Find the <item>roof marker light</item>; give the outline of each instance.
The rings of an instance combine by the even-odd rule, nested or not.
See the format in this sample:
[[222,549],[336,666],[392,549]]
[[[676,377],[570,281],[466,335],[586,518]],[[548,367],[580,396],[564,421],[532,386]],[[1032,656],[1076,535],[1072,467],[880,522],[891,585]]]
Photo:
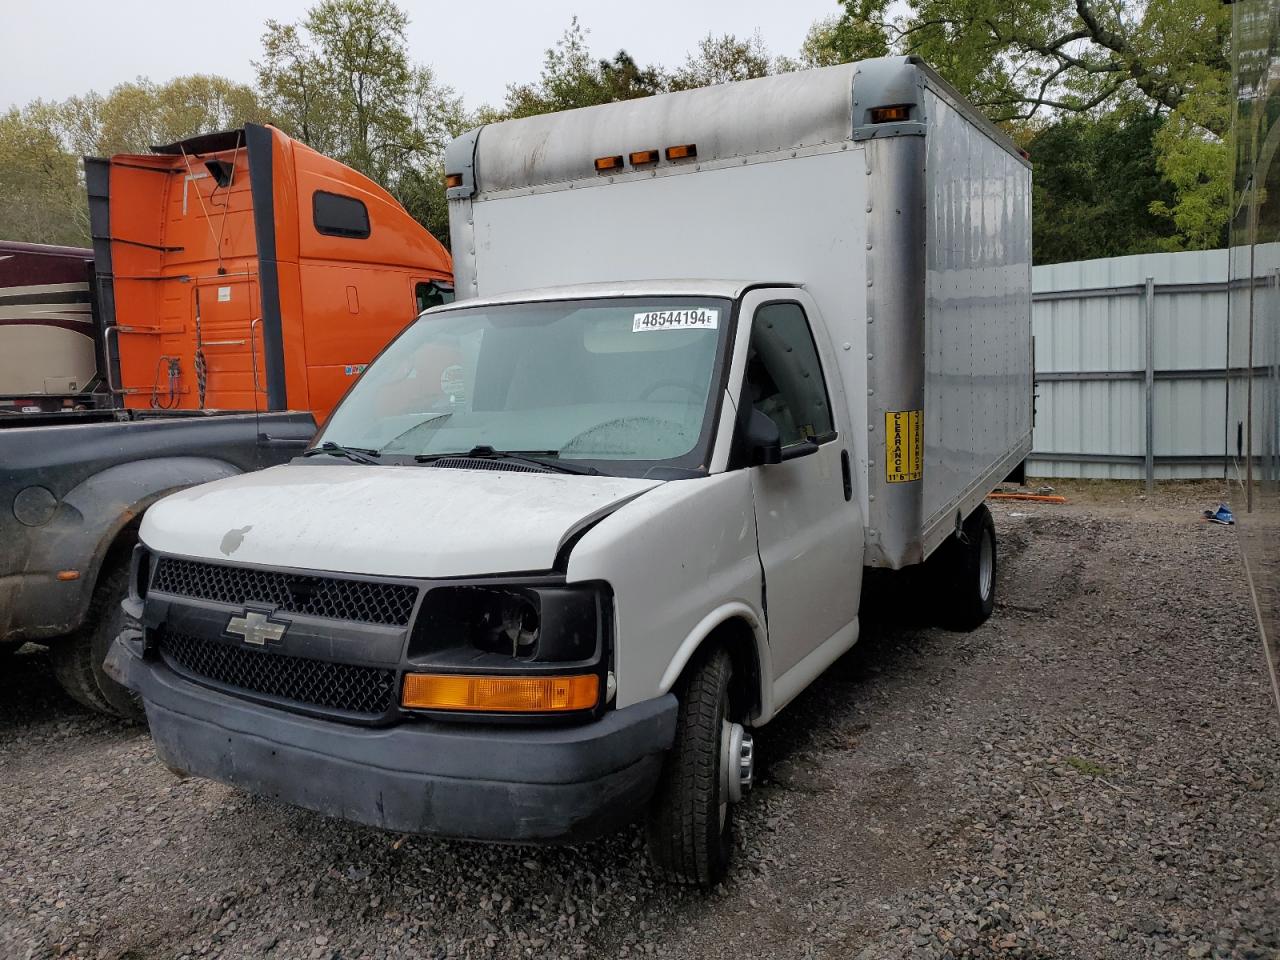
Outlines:
[[445,180],[445,185],[447,189],[457,188],[463,186],[463,175],[459,173],[451,173],[446,175]]
[[685,144],[666,147],[665,154],[667,160],[671,161],[683,159],[691,159],[697,157],[697,148],[695,144]]
[[655,149],[630,152],[629,157],[629,161],[632,166],[637,166],[657,163],[660,156],[659,151]]
[[871,123],[876,124],[882,123],[907,121],[910,117],[911,105],[896,105],[879,107],[870,109]]
[[598,158],[594,160],[594,165],[597,172],[609,172],[619,170],[623,167],[624,156],[619,155]]

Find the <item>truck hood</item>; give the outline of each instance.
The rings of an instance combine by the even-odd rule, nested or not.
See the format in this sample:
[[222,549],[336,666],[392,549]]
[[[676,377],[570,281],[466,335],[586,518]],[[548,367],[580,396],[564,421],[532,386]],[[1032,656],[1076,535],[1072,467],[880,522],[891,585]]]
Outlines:
[[215,561],[387,576],[442,578],[552,569],[559,549],[576,532],[662,481],[626,478],[402,466],[286,464],[262,471],[223,479],[178,492],[154,504],[144,516],[140,537],[152,551]]

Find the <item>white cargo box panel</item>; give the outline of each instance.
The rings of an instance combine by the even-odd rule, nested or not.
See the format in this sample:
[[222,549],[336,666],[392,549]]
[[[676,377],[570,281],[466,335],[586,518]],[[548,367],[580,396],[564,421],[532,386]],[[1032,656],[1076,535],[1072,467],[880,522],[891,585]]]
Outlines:
[[[867,564],[897,568],[923,559],[1030,449],[1031,409],[1030,286],[1030,170],[1014,146],[924,66],[911,58],[885,58],[494,124],[471,131],[450,144],[446,157],[452,248],[459,299],[583,283],[710,279],[803,286],[817,302],[837,353],[854,431],[847,443],[857,465],[854,484],[867,526]],[[906,120],[872,124],[873,107],[905,107]],[[696,156],[668,161],[664,152],[671,146],[692,146]],[[629,165],[630,153],[657,150],[658,162]],[[596,172],[599,157],[621,157],[617,170]]]

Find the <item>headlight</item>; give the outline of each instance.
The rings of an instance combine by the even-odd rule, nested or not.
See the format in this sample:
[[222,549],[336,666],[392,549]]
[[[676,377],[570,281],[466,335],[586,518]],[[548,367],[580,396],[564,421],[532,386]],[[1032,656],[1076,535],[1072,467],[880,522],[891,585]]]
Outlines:
[[594,658],[608,629],[607,593],[598,585],[527,584],[441,586],[430,589],[422,604],[410,644],[410,659],[429,657],[461,648],[473,655],[479,652],[512,660],[539,663],[585,662]]
[[500,714],[585,712],[605,705],[612,617],[611,595],[604,584],[571,585],[537,581],[517,583],[488,583],[432,587],[424,598],[411,636],[401,705],[410,709]]

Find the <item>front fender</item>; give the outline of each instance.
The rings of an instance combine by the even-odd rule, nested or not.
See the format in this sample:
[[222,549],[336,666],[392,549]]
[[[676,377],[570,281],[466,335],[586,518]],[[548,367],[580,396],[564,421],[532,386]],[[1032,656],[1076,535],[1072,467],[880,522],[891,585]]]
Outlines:
[[[119,535],[136,522],[149,506],[167,494],[186,487],[243,472],[231,463],[215,458],[189,456],[147,459],[114,465],[84,480],[62,498],[52,519],[43,526],[30,529],[27,562],[8,592],[12,598],[1,614],[8,618],[0,635],[7,640],[40,640],[69,633],[82,626],[104,558]],[[58,579],[59,571],[76,571],[76,579]]]
[[[726,610],[742,611],[748,623],[763,624],[762,577],[757,547],[754,509],[747,471],[732,471],[703,478],[669,481],[639,496],[593,526],[572,549],[566,570],[570,581],[602,580],[610,584],[614,596],[617,705],[623,707],[666,694],[700,641],[725,619]],[[769,704],[772,682],[767,644],[757,636],[764,704]]]
[[735,601],[722,605],[704,617],[684,639],[660,681],[660,692],[665,693],[671,691],[691,659],[708,636],[722,626],[735,620],[741,620],[750,628],[756,661],[759,668],[759,708],[751,719],[753,724],[762,725],[772,718],[774,712],[771,651],[768,644],[766,628],[757,611],[744,603]]

